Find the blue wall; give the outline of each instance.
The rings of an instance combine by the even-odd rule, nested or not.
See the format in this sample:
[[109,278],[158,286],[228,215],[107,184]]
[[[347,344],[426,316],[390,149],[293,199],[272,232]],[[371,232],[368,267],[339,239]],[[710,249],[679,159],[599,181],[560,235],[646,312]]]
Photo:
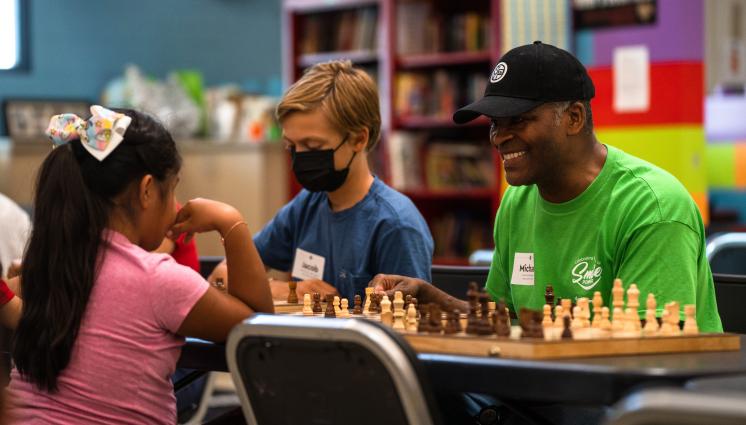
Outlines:
[[[144,73],[162,79],[173,69],[193,69],[201,71],[208,86],[229,82],[234,82],[251,90],[279,94],[281,77],[280,0],[129,0],[125,1],[103,0],[29,0],[30,42],[30,68],[28,72],[0,73],[0,99],[14,97],[98,99],[105,84],[122,73],[126,64],[137,64]],[[0,130],[4,126],[0,115]]]

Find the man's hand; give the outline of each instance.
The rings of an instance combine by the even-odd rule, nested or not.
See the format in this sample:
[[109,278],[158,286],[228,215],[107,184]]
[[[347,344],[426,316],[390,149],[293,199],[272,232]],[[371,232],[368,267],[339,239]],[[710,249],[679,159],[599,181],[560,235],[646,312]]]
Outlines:
[[420,294],[422,285],[428,285],[423,280],[419,279],[396,275],[377,274],[368,285],[374,287],[375,292],[383,292],[392,300],[396,291],[401,291],[405,297],[409,295],[421,301]]
[[226,260],[223,260],[215,267],[207,279],[208,282],[214,285],[218,278],[222,278],[223,281],[226,286],[228,285],[228,272]]

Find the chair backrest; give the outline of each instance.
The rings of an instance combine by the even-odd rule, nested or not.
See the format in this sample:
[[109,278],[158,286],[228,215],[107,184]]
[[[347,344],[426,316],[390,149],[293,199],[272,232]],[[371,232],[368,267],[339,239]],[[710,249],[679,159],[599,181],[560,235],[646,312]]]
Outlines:
[[718,308],[724,331],[738,333],[746,334],[746,308],[744,308],[746,301],[746,275],[733,275],[717,273],[713,273],[715,292]]
[[340,424],[432,424],[438,422],[438,415],[424,373],[414,352],[400,335],[378,323],[361,319],[341,319],[329,320],[321,318],[283,315],[255,315],[234,328],[229,336],[226,351],[228,366],[236,386],[247,422],[251,424],[294,424],[307,423]]
[[741,425],[746,423],[746,394],[727,392],[715,393],[696,391],[688,391],[678,388],[657,388],[641,390],[628,396],[615,405],[608,417],[604,425]]
[[720,273],[746,275],[746,233],[732,232],[713,236],[708,241],[706,247],[706,253],[711,269],[713,273]]
[[213,270],[224,258],[223,256],[199,256],[200,270],[200,274],[206,279],[210,275]]
[[489,270],[489,266],[453,266],[433,265],[431,269],[432,279],[432,284],[438,288],[460,299],[464,299],[470,282],[476,282],[481,289],[485,284]]

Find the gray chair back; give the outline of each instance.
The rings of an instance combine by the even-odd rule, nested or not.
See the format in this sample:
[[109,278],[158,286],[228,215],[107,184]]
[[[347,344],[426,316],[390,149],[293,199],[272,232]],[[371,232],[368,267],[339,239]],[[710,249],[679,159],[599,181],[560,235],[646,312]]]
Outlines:
[[415,353],[402,337],[379,323],[360,319],[335,319],[282,315],[255,315],[234,328],[229,336],[226,349],[228,366],[237,389],[245,417],[249,424],[298,424],[302,423],[345,424],[438,424],[439,417],[424,374]]
[[470,282],[476,282],[480,288],[485,285],[489,271],[489,266],[454,266],[432,265],[431,272],[433,285],[455,297],[461,299],[465,299],[467,289]]
[[706,247],[706,252],[707,258],[713,273],[733,274],[740,275],[746,275],[746,233],[734,232],[715,235],[708,239]]

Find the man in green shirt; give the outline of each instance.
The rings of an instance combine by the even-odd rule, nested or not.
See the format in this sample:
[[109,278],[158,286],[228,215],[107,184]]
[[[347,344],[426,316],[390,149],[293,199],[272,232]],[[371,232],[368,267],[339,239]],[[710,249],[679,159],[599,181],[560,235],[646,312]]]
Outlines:
[[[555,297],[576,299],[580,297],[592,298],[595,291],[601,291],[605,306],[610,304],[612,283],[615,278],[623,279],[625,290],[634,282],[640,290],[640,315],[644,318],[645,300],[649,292],[656,296],[659,316],[665,303],[696,304],[696,319],[702,332],[720,332],[722,328],[716,305],[712,275],[705,253],[704,226],[697,207],[681,183],[664,170],[596,140],[593,130],[590,100],[595,94],[593,83],[582,64],[570,53],[550,45],[535,42],[507,52],[494,69],[483,98],[458,110],[453,117],[455,122],[464,123],[483,115],[491,120],[490,141],[501,155],[509,187],[501,203],[494,226],[495,252],[485,288],[494,299],[504,299],[513,313],[521,308],[542,309],[546,285],[553,285]],[[380,290],[402,290],[424,303],[437,302],[448,308],[467,310],[467,303],[453,298],[420,280],[380,274],[371,283]]]

